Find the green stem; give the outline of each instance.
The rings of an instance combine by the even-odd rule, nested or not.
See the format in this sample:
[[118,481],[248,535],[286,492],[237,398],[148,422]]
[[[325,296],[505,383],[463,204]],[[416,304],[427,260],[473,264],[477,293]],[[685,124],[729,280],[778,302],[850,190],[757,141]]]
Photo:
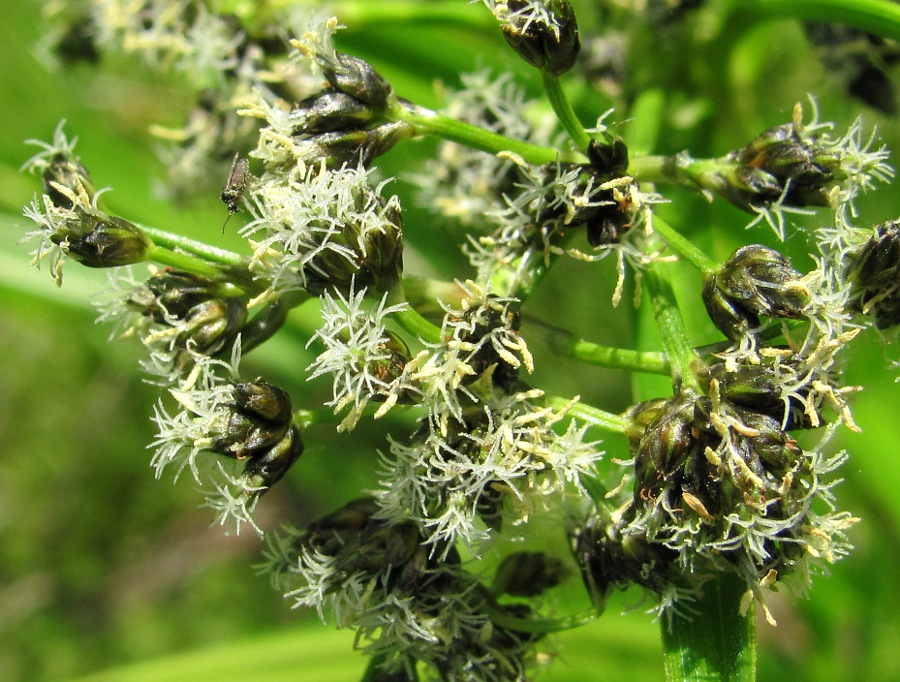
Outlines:
[[249,262],[249,258],[236,253],[176,234],[140,224],[139,228],[150,237],[156,245],[171,250],[177,250],[197,256],[210,263],[215,263],[233,268],[247,269]]
[[709,257],[670,225],[654,213],[651,223],[654,231],[663,237],[674,250],[705,274],[715,272],[718,268],[718,263]]
[[[406,331],[426,343],[439,343],[443,340],[440,327],[430,322],[411,306],[398,312],[392,313],[391,317]],[[388,297],[388,304],[407,303],[403,279],[397,281],[390,291]]]
[[141,225],[140,229],[155,242],[149,259],[166,266],[219,280],[228,280],[252,295],[263,292],[267,286],[261,281],[255,279],[249,269],[250,258],[245,256],[176,234],[155,228]]
[[[631,424],[630,420],[623,416],[605,411],[583,403],[579,402],[568,409],[567,415],[585,421],[592,425],[610,432],[619,433],[625,433]],[[570,401],[560,397],[550,396],[547,400],[548,405],[558,410],[566,407]]]
[[559,330],[552,330],[548,335],[548,339],[551,349],[557,354],[573,358],[591,365],[624,370],[666,375],[670,373],[670,366],[666,358],[662,353],[648,352],[605,346],[580,339],[567,332]]
[[573,141],[575,148],[585,153],[591,140],[574,111],[561,86],[559,78],[542,70],[541,72],[544,89],[550,103],[558,119]]
[[672,283],[672,270],[673,264],[658,262],[653,264],[645,270],[643,280],[647,287],[654,316],[666,354],[670,361],[673,384],[677,389],[684,385],[700,392],[700,385],[694,373],[693,368],[699,359],[688,338],[687,331],[676,300]]
[[420,135],[431,135],[494,154],[509,152],[516,154],[528,163],[539,165],[556,162],[560,154],[558,150],[529,143],[507,137],[483,128],[462,122],[417,105],[398,103],[388,110],[388,116],[391,120],[402,121],[412,126],[415,132]]
[[192,255],[172,250],[155,244],[148,249],[147,260],[179,270],[210,278],[215,280],[223,278],[223,273],[220,268]]
[[756,647],[752,604],[745,614],[741,614],[741,602],[747,589],[745,583],[732,573],[725,573],[706,583],[700,600],[691,604],[694,613],[683,616],[675,614],[670,621],[663,619],[661,624],[666,682],[753,682],[756,678]]
[[[394,25],[400,22],[447,23],[485,29],[496,26],[496,22],[491,15],[483,12],[475,11],[457,0],[429,0],[429,2],[409,2],[409,0],[380,0],[376,3],[369,0],[337,2],[330,6],[330,11],[341,20],[359,29],[360,25],[382,23]],[[296,0],[280,0],[285,6],[296,6]]]
[[420,314],[411,308],[394,313],[391,316],[404,330],[420,339],[422,341],[428,343],[440,343],[442,340],[441,329],[430,322]]
[[786,19],[818,21],[831,24],[842,24],[885,37],[900,41],[900,4],[890,0],[743,0],[736,3],[730,20],[738,26],[745,23]]
[[635,156],[630,159],[627,174],[640,181],[674,185],[695,191],[716,191],[721,183],[709,182],[718,177],[717,173],[721,168],[721,161],[717,159],[695,159],[685,152],[672,155],[653,155]]
[[[490,14],[478,11],[457,0],[430,0],[426,2],[411,2],[407,0],[380,0],[376,3],[369,0],[345,0],[329,3],[327,11],[354,29],[360,29],[370,25],[384,24],[393,26],[400,22],[413,23],[445,23],[484,29],[496,27],[497,23]],[[269,0],[265,2],[247,3],[242,0],[228,0],[222,7],[222,11],[236,12],[246,21],[259,22],[273,18],[277,12],[297,7],[297,0]]]

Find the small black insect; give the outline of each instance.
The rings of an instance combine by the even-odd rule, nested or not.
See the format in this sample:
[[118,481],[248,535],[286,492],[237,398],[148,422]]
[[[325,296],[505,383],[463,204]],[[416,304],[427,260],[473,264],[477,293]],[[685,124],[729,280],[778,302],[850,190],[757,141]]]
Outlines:
[[241,157],[239,153],[236,153],[225,185],[220,196],[221,200],[228,209],[229,217],[240,210],[239,204],[242,198],[244,190],[250,177],[249,170],[249,162],[247,158]]

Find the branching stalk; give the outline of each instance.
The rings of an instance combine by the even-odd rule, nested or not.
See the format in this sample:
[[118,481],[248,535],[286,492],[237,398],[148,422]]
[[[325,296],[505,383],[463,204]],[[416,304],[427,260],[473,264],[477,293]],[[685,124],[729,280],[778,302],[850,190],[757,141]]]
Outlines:
[[590,142],[590,138],[577,116],[563,90],[559,78],[542,70],[541,73],[544,89],[548,99],[560,123],[569,135],[576,149],[585,153]]
[[390,118],[410,124],[417,134],[434,136],[494,154],[506,152],[516,154],[528,163],[540,165],[555,162],[561,154],[558,150],[510,138],[480,127],[462,122],[420,106],[399,104],[391,109],[389,113]]

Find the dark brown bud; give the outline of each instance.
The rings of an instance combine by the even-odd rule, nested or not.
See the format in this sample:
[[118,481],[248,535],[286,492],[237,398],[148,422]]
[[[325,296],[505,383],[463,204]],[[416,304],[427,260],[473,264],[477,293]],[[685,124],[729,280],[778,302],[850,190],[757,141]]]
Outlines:
[[106,268],[145,262],[153,244],[143,231],[135,225],[119,217],[93,214],[78,208],[76,210],[77,219],[68,222],[66,231],[51,236],[53,242],[60,245],[71,258],[88,267],[95,268]]
[[339,91],[327,91],[313,96],[295,105],[294,113],[300,117],[295,133],[309,135],[337,131],[357,130],[366,126],[374,116],[373,110],[349,94]]
[[367,62],[360,58],[341,53],[336,53],[336,63],[322,61],[322,66],[325,77],[336,90],[351,96],[359,102],[377,110],[383,109],[393,95],[393,90],[389,83]]
[[650,421],[633,450],[635,461],[635,501],[639,506],[646,500],[655,499],[661,490],[669,484],[668,479],[678,478],[685,463],[697,449],[702,447],[695,434],[694,408],[697,397],[693,392],[685,391],[665,401]]
[[187,272],[165,269],[156,273],[146,281],[144,286],[133,295],[129,302],[157,322],[170,323],[174,320],[184,319],[194,307],[216,296],[217,284],[207,278]]
[[242,298],[229,298],[227,299],[211,299],[198,304],[191,308],[179,325],[181,330],[178,336],[178,342],[181,347],[210,356],[215,356],[224,349],[230,347],[243,327],[247,317],[246,301]]
[[372,516],[378,509],[376,500],[370,496],[365,496],[351,501],[334,512],[310,524],[301,543],[330,556],[336,556],[340,550],[367,526]]
[[628,149],[623,139],[619,136],[613,136],[608,133],[603,133],[605,142],[601,142],[595,139],[591,140],[588,147],[587,154],[592,166],[602,178],[610,179],[624,175],[629,163]]
[[507,5],[509,13],[502,25],[503,34],[507,42],[526,62],[557,77],[570,70],[575,63],[580,50],[579,33],[575,14],[568,0],[546,0],[543,4],[549,16],[549,21],[542,17],[536,17],[527,11],[533,3],[522,0],[508,0]]
[[583,581],[596,609],[602,611],[608,596],[613,589],[624,590],[635,583],[658,592],[667,584],[667,571],[674,553],[659,544],[652,544],[642,535],[621,536],[619,527],[608,519],[596,516],[591,518],[571,535],[572,550],[580,569]]
[[73,202],[61,189],[68,190],[77,196],[83,193],[84,197],[89,201],[94,197],[95,193],[90,175],[88,171],[78,158],[66,153],[60,152],[53,155],[43,164],[42,181],[44,192],[50,199],[54,206],[73,209]]
[[341,572],[351,573],[362,571],[369,573],[381,573],[390,568],[400,567],[412,558],[420,544],[420,539],[417,526],[411,521],[388,523],[384,521],[371,521],[362,532],[336,554],[336,566]]
[[252,488],[270,488],[280,480],[300,457],[304,449],[303,441],[298,427],[294,426],[282,439],[269,449],[257,453],[250,457],[245,467],[243,476]]
[[716,327],[732,340],[737,340],[759,325],[759,316],[799,318],[810,300],[810,293],[801,281],[802,275],[792,267],[789,260],[779,252],[760,245],[749,245],[736,250],[716,272],[708,273],[704,278],[702,295],[707,311]]
[[847,269],[847,274],[853,286],[850,305],[854,310],[873,317],[876,325],[881,330],[900,324],[900,238],[900,221],[889,221],[874,228],[872,236],[854,255]]
[[[785,203],[798,206],[811,205],[827,205],[828,193],[835,180],[835,171],[839,168],[840,160],[828,150],[816,147],[815,138],[804,135],[798,119],[792,123],[781,125],[764,132],[732,156],[736,162],[747,169],[757,169],[767,174],[772,182],[757,190],[756,205],[768,203],[775,200],[786,190]],[[799,108],[795,114],[799,120]]]
[[[712,380],[717,381],[718,391],[722,398],[738,406],[751,409],[768,415],[784,425],[785,430],[811,427],[811,421],[807,411],[811,408],[795,397],[783,399],[781,386],[802,371],[796,360],[790,357],[778,357],[776,358],[763,358],[759,364],[749,364],[730,369],[723,363],[717,363],[704,367],[697,375],[708,388]],[[798,397],[804,399],[809,390],[801,390]]]
[[283,390],[265,381],[259,380],[255,382],[242,382],[235,385],[233,391],[235,409],[239,410],[252,416],[282,425],[289,423],[292,417],[292,405],[289,395]]
[[[233,401],[229,407],[226,431],[210,448],[217,453],[240,459],[251,457],[282,445],[282,450],[291,445],[282,443],[288,434],[292,419],[291,401],[287,394],[278,387],[263,381],[236,383],[232,389]],[[285,454],[281,452],[272,455],[276,459],[285,460]],[[302,453],[302,442],[297,432],[296,438]]]
[[794,439],[782,430],[780,421],[768,415],[748,410],[738,410],[743,425],[752,432],[746,436],[755,455],[759,458],[764,469],[774,474],[780,479],[787,471],[795,466],[802,454],[802,450]]
[[309,164],[315,164],[324,158],[326,169],[335,170],[347,165],[354,166],[361,164],[367,168],[374,159],[390,150],[400,141],[413,135],[413,129],[409,124],[402,122],[389,122],[380,124],[369,129],[361,128],[331,131],[309,135],[304,134],[297,151],[298,158]]

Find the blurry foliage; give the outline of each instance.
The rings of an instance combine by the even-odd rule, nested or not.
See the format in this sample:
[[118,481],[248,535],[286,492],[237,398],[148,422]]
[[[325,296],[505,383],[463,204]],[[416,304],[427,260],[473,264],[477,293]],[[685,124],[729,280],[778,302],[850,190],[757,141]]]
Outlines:
[[[16,245],[26,223],[19,212],[39,183],[16,170],[32,152],[22,140],[47,137],[62,117],[99,184],[112,186],[109,204],[130,218],[238,248],[233,229],[218,235],[225,212],[215,197],[181,209],[154,198],[153,187],[164,175],[145,130],[151,122],[177,124],[192,104],[176,83],[125,63],[107,63],[102,73],[81,65],[70,71],[49,72],[34,56],[42,28],[38,1],[5,0],[0,30],[0,311],[0,642],[0,680],[61,680],[134,663],[92,681],[356,680],[364,665],[362,657],[346,655],[348,635],[314,623],[315,614],[295,612],[252,570],[263,545],[253,534],[228,538],[219,527],[208,528],[208,510],[195,510],[197,497],[188,476],[174,485],[153,480],[145,447],[153,435],[148,417],[157,392],[136,372],[137,347],[107,340],[108,330],[94,326],[86,301],[105,279],[96,272],[69,267],[63,289],[57,292],[48,274],[27,268],[27,249]],[[854,357],[848,382],[866,386],[855,402],[855,417],[864,432],[840,437],[852,455],[837,496],[864,521],[850,532],[857,550],[826,578],[817,580],[808,601],[781,594],[772,606],[780,626],[760,625],[760,680],[900,680],[900,596],[895,579],[900,548],[900,469],[895,464],[900,442],[894,414],[898,390],[879,344],[872,338]],[[845,126],[860,110],[896,153],[900,153],[899,122],[850,99],[817,63],[799,25],[783,22],[760,26],[700,53],[679,48],[678,26],[669,26],[663,40],[647,33],[627,86],[636,99],[634,111],[611,116],[637,151],[720,154],[787,118],[793,103],[815,92],[824,116]],[[429,27],[344,32],[345,49],[370,59],[403,95],[434,106],[436,78],[452,87],[454,74],[490,63],[530,76],[507,53],[500,37]],[[260,522],[271,530],[283,519],[304,524],[374,482],[374,443],[382,443],[383,425],[361,427],[352,439],[338,438],[322,426],[307,439],[308,449],[287,480],[260,504]],[[558,662],[541,680],[660,680],[658,628],[639,612],[617,615],[634,601],[628,593],[615,600],[598,623],[558,637]],[[562,316],[628,346],[632,327],[609,322],[608,271],[570,262],[555,270],[528,311],[542,318],[563,306],[581,311]],[[720,257],[744,241],[744,216],[723,203],[709,204],[675,189],[660,213]],[[562,363],[551,367],[561,394],[581,392],[614,411],[631,402],[625,375],[597,370],[571,378]],[[293,392],[320,390],[296,380],[309,360],[289,338],[248,359],[252,372],[275,376]],[[459,235],[432,231],[412,241],[429,252],[409,257],[412,271],[454,260]],[[862,202],[862,225],[900,216],[900,195],[890,187]],[[425,142],[401,146],[385,158],[385,172],[398,173],[433,147]],[[585,35],[599,28],[594,2],[576,4]],[[587,122],[598,115],[595,93],[572,91]],[[426,230],[434,223],[426,213],[407,208],[407,230]],[[584,607],[586,598],[575,588],[564,594],[562,609]],[[803,258],[803,244],[796,239],[787,246]],[[611,438],[605,448],[614,457],[620,444]],[[760,227],[753,238],[770,239]],[[410,191],[401,179],[394,191]]]

